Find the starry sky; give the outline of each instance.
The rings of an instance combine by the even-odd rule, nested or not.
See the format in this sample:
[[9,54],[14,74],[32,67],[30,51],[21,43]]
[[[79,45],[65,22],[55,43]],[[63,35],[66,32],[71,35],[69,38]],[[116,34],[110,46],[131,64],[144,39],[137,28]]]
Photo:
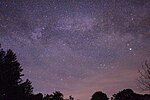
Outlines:
[[29,78],[32,82],[34,89],[34,93],[42,92],[51,94],[53,92],[57,90],[62,92],[66,96],[72,95],[81,100],[89,100],[94,92],[100,90],[104,92],[109,96],[125,88],[130,88],[137,92],[143,92],[139,89],[137,80],[138,76],[138,70],[144,61],[150,59],[150,0],[0,0],[0,43],[4,49],[12,49],[16,54],[19,61],[23,67],[25,76],[22,78]]

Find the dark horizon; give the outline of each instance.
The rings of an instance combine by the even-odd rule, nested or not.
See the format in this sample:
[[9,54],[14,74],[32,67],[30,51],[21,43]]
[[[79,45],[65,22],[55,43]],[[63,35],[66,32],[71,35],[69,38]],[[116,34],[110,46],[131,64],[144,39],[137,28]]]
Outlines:
[[99,90],[104,92],[109,96],[123,89],[130,88],[139,93],[146,93],[146,91],[141,91],[137,79],[139,75],[138,71],[146,60],[150,63],[150,0],[81,0],[17,0],[0,0],[0,42],[4,50],[11,49],[16,53],[18,60],[23,67],[24,79],[29,78],[32,82],[34,89],[34,93],[51,93],[54,91],[61,91],[66,96],[72,95],[77,98],[85,100],[91,97],[91,94]]

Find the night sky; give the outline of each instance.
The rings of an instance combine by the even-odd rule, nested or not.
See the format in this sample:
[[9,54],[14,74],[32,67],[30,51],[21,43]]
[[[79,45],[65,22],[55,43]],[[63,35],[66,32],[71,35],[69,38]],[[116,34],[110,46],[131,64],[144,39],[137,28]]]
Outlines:
[[138,86],[137,77],[138,79],[138,71],[145,60],[150,60],[150,0],[0,0],[0,43],[5,50],[12,49],[16,54],[19,61],[23,67],[24,79],[29,78],[32,82],[34,89],[34,93],[51,93],[57,90],[62,92],[66,96],[73,95],[76,99],[85,100],[89,100],[94,92],[99,90],[105,92],[110,96],[125,88],[130,88],[139,93],[142,93]]

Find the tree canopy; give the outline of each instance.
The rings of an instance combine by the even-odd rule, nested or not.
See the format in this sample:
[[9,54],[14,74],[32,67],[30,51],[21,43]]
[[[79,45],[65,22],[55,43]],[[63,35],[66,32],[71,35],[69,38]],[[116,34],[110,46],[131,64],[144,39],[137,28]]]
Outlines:
[[95,92],[92,96],[91,100],[108,100],[108,98],[106,94],[100,91],[96,91],[98,92]]
[[24,82],[23,81],[21,77],[23,76],[22,72],[23,70],[20,64],[17,60],[16,55],[12,50],[5,51],[2,49],[0,49],[0,100],[22,100],[26,98],[30,95],[32,94],[32,90],[33,90],[31,83],[28,79]]

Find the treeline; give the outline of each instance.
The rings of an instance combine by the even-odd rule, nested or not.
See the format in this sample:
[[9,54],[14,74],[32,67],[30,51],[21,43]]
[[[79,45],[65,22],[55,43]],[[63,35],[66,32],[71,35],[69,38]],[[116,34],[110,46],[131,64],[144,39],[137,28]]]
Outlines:
[[[20,64],[17,60],[15,53],[11,50],[5,51],[1,48],[0,49],[0,100],[71,100],[75,100],[71,95],[69,98],[65,99],[64,98],[63,94],[61,92],[57,91],[49,95],[50,94],[43,95],[42,93],[34,94],[33,95],[33,91],[32,82],[28,79],[24,80],[23,81],[21,77],[24,76],[22,73],[23,70],[21,65]],[[94,93],[89,99],[94,100],[131,100],[150,100],[150,95],[147,94],[143,95],[138,94],[134,93],[131,89],[125,89],[125,90],[118,92],[120,93],[115,94],[110,98],[108,98],[106,94],[100,91]]]

